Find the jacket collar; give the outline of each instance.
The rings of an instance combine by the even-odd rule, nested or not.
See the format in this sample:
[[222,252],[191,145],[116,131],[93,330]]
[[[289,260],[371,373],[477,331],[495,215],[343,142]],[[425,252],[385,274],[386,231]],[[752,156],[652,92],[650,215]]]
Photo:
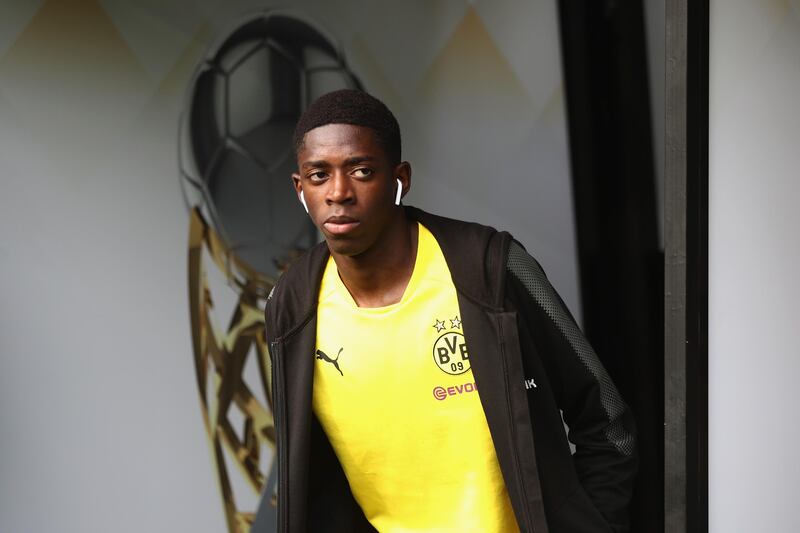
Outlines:
[[[413,207],[406,207],[406,213],[410,219],[418,221],[428,228],[441,248],[457,290],[479,306],[493,310],[498,310],[502,307],[503,295],[502,291],[505,268],[505,262],[496,259],[505,257],[512,237],[506,232],[500,232],[489,226],[434,215]],[[498,254],[497,246],[501,248]]]
[[[501,246],[506,250],[511,239],[509,233],[499,232],[490,227],[434,215],[414,207],[404,206],[408,219],[420,222],[433,234],[443,253],[457,291],[480,306],[492,310],[499,310],[503,302],[502,283],[505,266],[494,258],[506,256],[502,252],[498,254],[494,247]],[[297,260],[276,285],[273,297],[279,306],[269,317],[276,339],[290,336],[308,322],[316,312],[321,280],[330,252],[324,241],[317,244]]]

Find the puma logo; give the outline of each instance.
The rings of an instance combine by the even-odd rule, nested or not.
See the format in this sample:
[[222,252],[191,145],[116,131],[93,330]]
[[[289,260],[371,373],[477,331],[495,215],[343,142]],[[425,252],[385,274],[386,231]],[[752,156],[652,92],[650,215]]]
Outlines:
[[316,350],[316,358],[332,364],[340,373],[343,377],[343,373],[340,368],[338,364],[338,360],[340,355],[343,350],[341,347],[338,353],[336,359],[332,359],[326,354],[321,350]]

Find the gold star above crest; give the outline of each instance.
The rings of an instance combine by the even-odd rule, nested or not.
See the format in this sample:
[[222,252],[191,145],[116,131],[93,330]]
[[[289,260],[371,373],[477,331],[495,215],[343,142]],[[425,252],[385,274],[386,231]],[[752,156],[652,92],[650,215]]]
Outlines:
[[455,318],[450,320],[451,324],[451,328],[456,328],[461,329],[461,321],[457,315]]
[[445,329],[445,322],[437,319],[435,325],[434,323],[433,327],[436,328],[437,332],[440,332]]

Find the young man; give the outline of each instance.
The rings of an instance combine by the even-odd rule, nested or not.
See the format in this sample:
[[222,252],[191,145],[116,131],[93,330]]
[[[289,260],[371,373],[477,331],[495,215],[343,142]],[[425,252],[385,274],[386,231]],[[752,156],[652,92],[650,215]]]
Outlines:
[[[292,177],[298,197],[326,239],[296,262],[279,280],[267,304],[266,323],[272,366],[273,406],[277,439],[278,485],[278,532],[412,531],[578,533],[627,531],[627,508],[636,466],[634,422],[610,379],[539,266],[510,235],[481,225],[438,217],[400,204],[411,185],[411,165],[401,160],[399,126],[384,104],[360,91],[346,90],[327,94],[313,103],[299,120],[294,135],[299,170]],[[560,413],[564,415],[576,453],[571,455]]]

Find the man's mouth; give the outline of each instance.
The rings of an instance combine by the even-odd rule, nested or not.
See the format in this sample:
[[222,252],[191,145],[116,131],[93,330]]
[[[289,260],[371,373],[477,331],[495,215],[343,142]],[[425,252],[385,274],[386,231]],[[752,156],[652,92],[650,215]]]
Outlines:
[[330,233],[336,235],[341,235],[349,233],[357,227],[360,223],[358,220],[347,216],[331,216],[323,224],[324,228]]

